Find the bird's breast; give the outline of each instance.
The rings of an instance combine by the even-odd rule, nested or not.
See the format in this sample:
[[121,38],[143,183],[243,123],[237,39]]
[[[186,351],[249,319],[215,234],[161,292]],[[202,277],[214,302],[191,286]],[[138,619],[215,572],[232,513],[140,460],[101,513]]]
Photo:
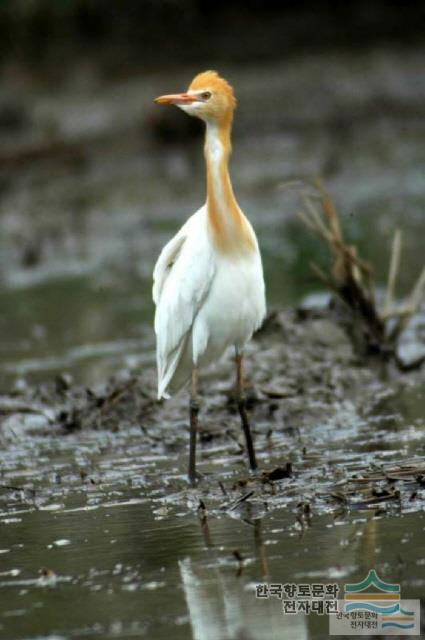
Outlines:
[[207,363],[219,357],[227,347],[233,345],[241,348],[249,340],[253,333],[260,325],[265,315],[265,289],[260,255],[258,250],[248,257],[233,259],[226,257],[216,257],[216,266],[215,275],[208,295],[196,319],[194,329],[194,350],[197,350],[196,339],[199,334],[205,346],[202,362]]

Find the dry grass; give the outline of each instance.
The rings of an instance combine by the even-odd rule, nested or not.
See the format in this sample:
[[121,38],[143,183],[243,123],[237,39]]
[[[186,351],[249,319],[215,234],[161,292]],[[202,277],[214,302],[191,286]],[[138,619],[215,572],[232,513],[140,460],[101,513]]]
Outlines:
[[356,247],[348,243],[344,237],[338,214],[330,196],[321,185],[320,180],[313,182],[314,192],[300,192],[303,208],[298,214],[305,224],[322,238],[330,250],[332,261],[329,271],[325,272],[316,265],[312,264],[313,270],[333,294],[334,306],[338,314],[338,318],[348,333],[358,354],[365,357],[377,356],[386,361],[394,361],[398,368],[404,371],[419,367],[425,362],[425,355],[409,363],[404,362],[399,356],[398,349],[400,338],[408,322],[418,310],[424,298],[425,288],[425,265],[407,298],[400,304],[395,303],[395,291],[401,265],[402,245],[402,233],[398,228],[394,235],[385,296],[382,308],[378,306],[375,295],[375,288],[373,270],[369,263],[360,258]]

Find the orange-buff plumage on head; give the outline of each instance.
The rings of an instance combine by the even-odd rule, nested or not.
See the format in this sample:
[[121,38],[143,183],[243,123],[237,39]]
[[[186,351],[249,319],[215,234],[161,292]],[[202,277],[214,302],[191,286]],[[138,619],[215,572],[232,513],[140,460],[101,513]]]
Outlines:
[[233,113],[236,106],[236,101],[232,88],[228,82],[219,76],[217,72],[209,70],[201,73],[195,76],[186,92],[163,95],[155,99],[155,102],[159,104],[173,104],[179,107],[189,115],[199,118],[208,123],[216,123],[219,127],[221,131],[229,133],[233,117]]
[[233,118],[233,113],[236,107],[236,99],[231,86],[226,80],[219,76],[217,72],[209,70],[200,73],[193,79],[188,89],[188,93],[205,93],[211,96],[202,105],[198,112],[190,115],[197,115],[203,119],[217,122],[219,126],[225,129],[230,128]]
[[233,88],[224,78],[220,77],[216,71],[208,70],[197,74],[189,86],[189,91],[199,91],[205,89],[221,94],[227,98],[229,106],[235,109],[237,104],[237,101],[234,95]]

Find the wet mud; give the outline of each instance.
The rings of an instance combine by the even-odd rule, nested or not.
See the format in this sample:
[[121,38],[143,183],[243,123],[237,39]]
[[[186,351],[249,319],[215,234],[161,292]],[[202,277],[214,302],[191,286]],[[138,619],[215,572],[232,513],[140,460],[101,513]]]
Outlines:
[[[423,370],[405,374],[360,361],[327,307],[272,313],[247,351],[247,396],[259,465],[258,474],[249,473],[233,390],[233,360],[230,356],[202,377],[202,404],[199,439],[199,481],[194,488],[186,480],[188,433],[188,397],[184,392],[167,402],[155,400],[155,379],[151,367],[136,376],[127,373],[91,389],[74,384],[68,375],[59,376],[54,380],[0,398],[1,438],[3,447],[0,504],[2,570],[0,580],[5,606],[0,623],[4,637],[43,637],[47,630],[55,629],[61,637],[166,637],[172,627],[175,638],[240,638],[328,637],[324,618],[283,617],[279,603],[255,601],[256,582],[310,580],[343,582],[345,578],[359,575],[370,562],[385,575],[401,580],[411,598],[424,591],[425,571],[419,541],[423,535],[425,496],[425,458],[423,450]],[[96,602],[96,613],[86,604],[74,611],[65,610],[61,600],[70,596]],[[226,617],[219,613],[226,602],[230,612]],[[393,535],[398,539],[394,549],[388,544]]]

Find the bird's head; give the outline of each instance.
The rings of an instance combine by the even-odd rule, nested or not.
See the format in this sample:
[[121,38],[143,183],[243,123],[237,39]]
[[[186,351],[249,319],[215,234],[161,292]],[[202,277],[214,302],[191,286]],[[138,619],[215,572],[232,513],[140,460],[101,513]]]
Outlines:
[[156,104],[173,104],[179,107],[190,115],[198,117],[207,122],[222,124],[231,122],[236,103],[232,87],[214,71],[206,71],[195,76],[186,92],[175,94],[164,95],[155,99]]

